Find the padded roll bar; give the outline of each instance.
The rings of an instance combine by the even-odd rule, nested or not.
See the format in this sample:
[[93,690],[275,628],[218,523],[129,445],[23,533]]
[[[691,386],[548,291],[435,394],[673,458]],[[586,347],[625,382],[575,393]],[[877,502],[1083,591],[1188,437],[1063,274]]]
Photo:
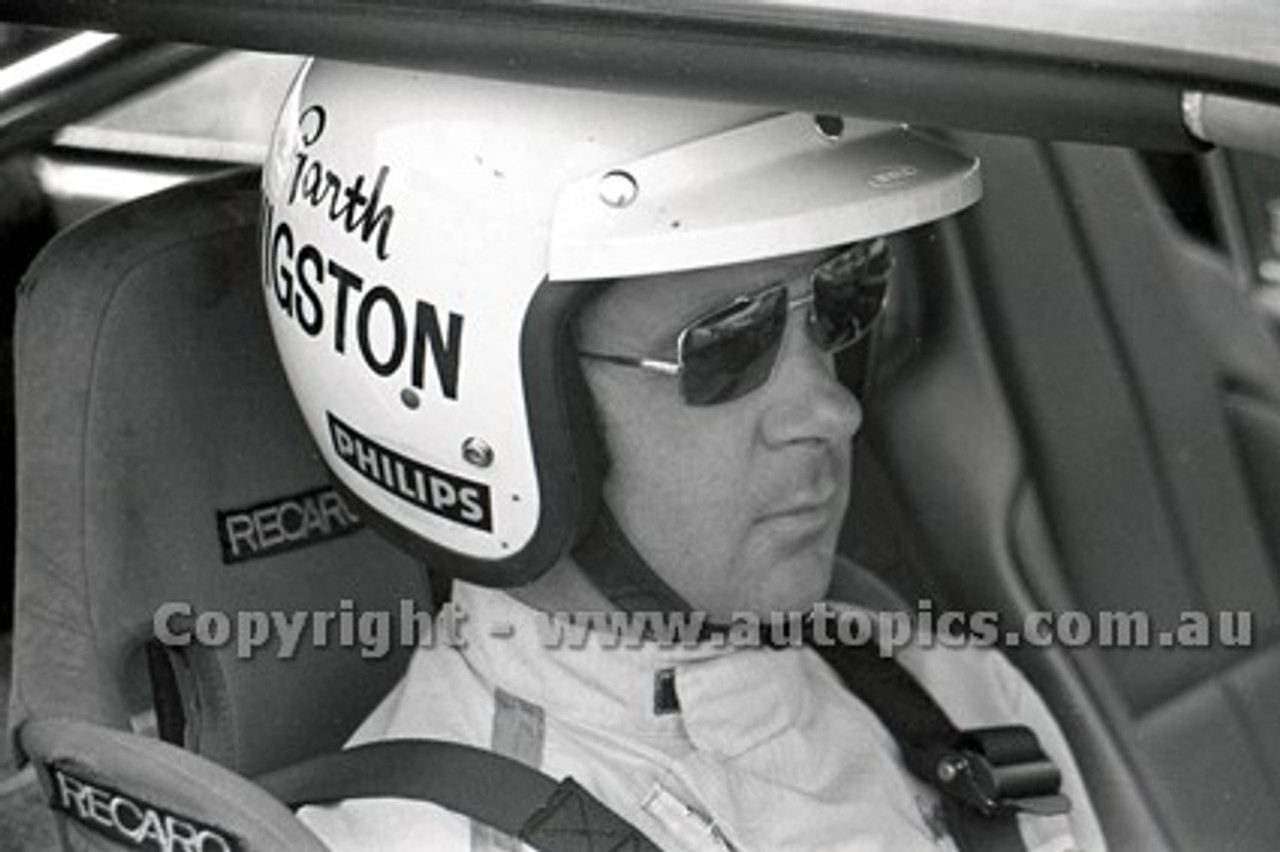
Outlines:
[[202,0],[0,0],[0,18],[49,25],[99,28],[137,36],[400,65],[426,65],[445,70],[745,101],[816,111],[848,112],[927,125],[1170,150],[1202,146],[1185,128],[1182,109],[1184,91],[1202,91],[1280,103],[1280,67],[1252,56],[1180,49],[1160,42],[1141,43],[1002,27],[991,15],[971,21],[922,20],[814,0],[691,0],[675,5],[635,0],[239,0],[210,4]]
[[60,127],[89,115],[124,98],[216,57],[220,51],[187,45],[157,43],[94,32],[82,32],[48,43],[0,68],[0,157],[53,135]]

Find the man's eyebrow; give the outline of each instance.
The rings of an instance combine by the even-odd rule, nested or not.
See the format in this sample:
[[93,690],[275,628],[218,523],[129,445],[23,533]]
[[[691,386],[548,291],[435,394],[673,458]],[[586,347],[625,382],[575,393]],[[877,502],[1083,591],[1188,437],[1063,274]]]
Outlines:
[[[651,333],[642,328],[635,318],[645,313],[644,305],[640,304],[612,312],[601,329],[595,332],[595,336],[600,336],[602,330],[604,337],[610,339],[608,345],[619,345],[628,350],[627,354],[639,357],[655,357],[666,354],[674,355],[676,337],[681,329],[693,319],[675,319],[669,328]],[[583,346],[583,320],[592,321],[591,314],[604,292],[592,299],[575,316],[573,326],[576,345]],[[611,289],[624,283],[615,281],[603,286]],[[600,317],[596,316],[593,321],[599,323]],[[698,316],[696,312],[691,316]]]

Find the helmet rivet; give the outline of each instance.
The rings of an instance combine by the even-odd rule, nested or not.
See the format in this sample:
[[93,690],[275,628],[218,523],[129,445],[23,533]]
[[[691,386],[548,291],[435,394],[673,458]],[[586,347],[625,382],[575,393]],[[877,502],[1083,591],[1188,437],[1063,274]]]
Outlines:
[[401,391],[401,400],[405,407],[411,410],[416,410],[420,404],[420,399],[417,393],[413,389],[406,388]]
[[843,117],[836,115],[815,115],[814,124],[818,133],[825,141],[832,142],[838,141],[843,135],[845,128],[845,123]]
[[629,206],[638,198],[639,188],[634,177],[625,171],[615,170],[607,173],[601,178],[598,187],[600,200],[606,205],[613,208],[624,208]]
[[476,467],[485,468],[489,467],[494,461],[494,453],[492,448],[482,439],[475,437],[469,437],[462,444],[462,457],[469,463]]

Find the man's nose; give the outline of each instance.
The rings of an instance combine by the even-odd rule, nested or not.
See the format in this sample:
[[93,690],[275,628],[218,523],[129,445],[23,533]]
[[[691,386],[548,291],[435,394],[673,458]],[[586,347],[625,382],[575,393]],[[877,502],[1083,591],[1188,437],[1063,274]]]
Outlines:
[[804,326],[804,312],[797,311],[792,320],[793,324],[787,331],[770,390],[770,404],[762,425],[766,441],[774,445],[802,441],[816,441],[834,444],[850,441],[862,422],[862,408],[854,394],[837,379],[833,356],[823,354],[810,338]]

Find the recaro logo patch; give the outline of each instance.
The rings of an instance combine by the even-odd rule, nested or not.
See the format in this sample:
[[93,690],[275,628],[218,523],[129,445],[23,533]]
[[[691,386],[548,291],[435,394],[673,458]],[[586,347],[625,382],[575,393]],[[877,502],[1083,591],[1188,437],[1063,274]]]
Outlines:
[[238,837],[226,831],[194,819],[182,816],[110,787],[84,779],[60,767],[50,764],[45,766],[52,779],[54,789],[50,805],[95,832],[125,846],[152,852],[244,852],[244,844]]
[[358,531],[364,524],[334,487],[323,487],[244,508],[217,511],[217,524],[224,564],[234,564],[269,556],[334,539]]

